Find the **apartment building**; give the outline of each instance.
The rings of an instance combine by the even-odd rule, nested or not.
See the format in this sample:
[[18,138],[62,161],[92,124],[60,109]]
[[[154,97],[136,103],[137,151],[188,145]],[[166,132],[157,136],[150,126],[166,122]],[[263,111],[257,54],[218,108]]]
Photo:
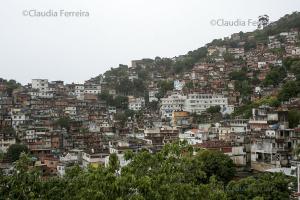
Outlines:
[[228,105],[228,101],[227,97],[224,97],[224,95],[216,94],[204,94],[195,93],[191,94],[188,94],[184,106],[183,110],[191,113],[195,113],[200,114],[204,111],[210,107],[215,106],[220,106],[221,108],[221,112],[223,112],[227,110],[228,109],[230,109]]
[[173,111],[182,111],[186,100],[186,96],[182,95],[178,93],[174,93],[169,96],[165,98],[161,98],[161,106],[160,111],[163,118],[171,118],[172,116]]
[[38,89],[36,90],[47,92],[49,87],[48,79],[32,79],[32,89]]
[[142,107],[146,106],[145,105],[145,99],[142,97],[136,98],[132,96],[129,96],[128,99],[128,108],[131,110],[138,111],[142,109]]

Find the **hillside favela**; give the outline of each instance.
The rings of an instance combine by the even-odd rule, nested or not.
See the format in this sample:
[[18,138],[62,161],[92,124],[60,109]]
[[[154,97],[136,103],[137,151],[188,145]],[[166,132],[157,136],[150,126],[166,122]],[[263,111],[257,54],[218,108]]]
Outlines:
[[[269,15],[259,16],[259,27],[252,31],[233,33],[220,39],[215,39],[199,48],[173,57],[165,57],[141,58],[113,67],[82,82],[76,81],[68,83],[63,80],[52,80],[47,77],[33,77],[29,83],[24,83],[12,77],[0,79],[0,199],[6,200],[55,199],[162,200],[168,199],[233,200],[275,200],[298,199],[300,195],[299,175],[300,165],[300,12],[293,12],[282,16],[276,21],[269,21]],[[1,66],[0,76],[5,66]]]

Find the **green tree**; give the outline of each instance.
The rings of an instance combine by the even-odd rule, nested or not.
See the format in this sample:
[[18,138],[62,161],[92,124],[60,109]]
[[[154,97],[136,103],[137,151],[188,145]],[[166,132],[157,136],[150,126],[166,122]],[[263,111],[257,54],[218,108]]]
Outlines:
[[124,110],[128,108],[128,97],[126,96],[122,96],[118,95],[118,97],[117,95],[113,101],[113,104],[111,104],[117,108],[122,109]]
[[207,177],[215,176],[218,180],[222,181],[225,183],[229,182],[234,176],[235,172],[235,169],[233,161],[227,156],[223,154],[224,153],[217,151],[215,151],[201,150],[197,156],[197,159],[202,163],[201,167],[204,172],[206,173]]
[[13,90],[20,88],[21,84],[16,82],[15,80],[8,80],[10,81],[6,82],[6,85],[7,89],[6,89],[9,96],[11,96],[13,92]]
[[111,95],[106,91],[102,91],[104,92],[100,92],[102,93],[98,95],[100,96],[98,96],[100,100],[106,101],[107,105],[112,106],[114,106],[114,102],[113,95]]
[[128,118],[125,113],[118,112],[120,113],[116,113],[115,116],[115,120],[119,121],[122,127],[123,126],[124,126]]
[[126,78],[121,78],[119,82],[117,84],[116,89],[118,94],[121,94],[125,96],[129,95],[133,95],[133,89],[132,91],[133,86],[133,82],[128,79],[128,77],[124,77]]
[[194,88],[194,84],[191,80],[189,83],[188,81],[185,85],[185,88],[189,89],[193,89]]
[[288,188],[289,184],[294,181],[290,178],[280,173],[275,173],[273,174],[267,173],[254,177],[250,177],[242,179],[238,181],[231,181],[228,185],[226,189],[229,199],[236,200],[260,199],[271,200],[286,200],[290,199],[291,190]]
[[7,154],[6,155],[8,159],[12,162],[14,162],[18,160],[22,152],[27,153],[29,152],[29,150],[26,145],[20,144],[14,144],[10,146],[9,147],[7,151]]
[[247,74],[247,69],[243,68],[242,69],[238,71],[234,71],[230,73],[229,74],[230,81],[231,80],[243,81],[248,79]]
[[237,90],[241,95],[243,101],[244,99],[244,101],[248,99],[248,98],[252,92],[251,84],[250,84],[248,80],[243,80],[245,81],[235,81],[235,90]]
[[264,79],[263,83],[265,86],[271,85],[276,86],[286,77],[286,71],[284,67],[271,67],[271,71],[267,74],[265,80]]
[[290,128],[294,128],[298,126],[300,123],[300,111],[298,110],[290,110],[288,113],[288,118],[289,126]]
[[223,54],[223,57],[226,62],[231,62],[235,60],[234,56],[231,54],[227,52]]
[[68,117],[61,117],[63,118],[59,118],[55,123],[57,125],[61,128],[65,128],[65,129],[69,130],[71,125],[71,119]]
[[15,163],[15,170],[14,170],[12,175],[8,178],[6,177],[3,185],[0,186],[1,196],[0,198],[7,199],[37,199],[40,195],[42,184],[39,171],[34,168],[32,168],[32,163],[29,156],[23,152],[20,156],[19,161],[18,159]]
[[212,106],[207,109],[206,112],[213,114],[215,113],[219,113],[221,111],[221,107],[218,105],[216,106]]
[[280,91],[278,95],[279,100],[282,101],[286,101],[293,97],[297,97],[297,96],[300,92],[300,86],[299,82],[295,81],[289,81],[285,83]]
[[291,63],[290,70],[296,77],[297,81],[300,81],[300,60],[296,61],[294,61]]
[[167,93],[166,92],[174,89],[174,86],[173,81],[169,81],[165,80],[164,81],[160,81],[158,84],[159,90],[158,94],[155,96],[160,99],[160,98],[165,97],[163,96]]
[[109,165],[108,167],[110,171],[114,173],[118,171],[120,168],[120,163],[118,158],[116,154],[114,153],[112,154],[110,154],[109,159]]
[[88,170],[83,170],[78,166],[67,168],[65,177],[59,178],[42,178],[40,173],[26,154],[22,154],[16,163],[12,175],[8,176],[4,176],[0,172],[0,199],[43,199],[47,200],[62,199],[66,200],[95,199],[106,199],[110,200],[121,199],[127,200],[132,199],[143,199],[147,200],[158,199],[166,199],[183,200],[190,199],[209,200],[242,199],[288,199],[292,192],[288,188],[289,183],[294,182],[282,174],[264,174],[258,177],[250,177],[236,181],[232,181],[232,162],[230,158],[218,151],[200,150],[195,157],[193,153],[193,148],[185,142],[177,142],[170,144],[166,144],[160,152],[155,153],[151,153],[147,150],[143,150],[137,153],[130,152],[126,152],[126,159],[131,161],[126,167],[121,168],[121,174],[115,173],[120,167],[116,154],[111,154],[108,167],[100,166],[96,168],[89,167]]

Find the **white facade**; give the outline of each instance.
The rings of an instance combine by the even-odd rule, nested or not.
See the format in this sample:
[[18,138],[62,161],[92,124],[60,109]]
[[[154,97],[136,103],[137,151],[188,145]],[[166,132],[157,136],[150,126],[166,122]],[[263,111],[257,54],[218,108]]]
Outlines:
[[215,106],[220,106],[221,108],[221,112],[225,110],[228,106],[228,100],[224,95],[216,94],[199,94],[195,93],[193,94],[188,94],[187,98],[184,105],[184,111],[187,111],[191,113],[195,113],[200,114],[204,111],[210,107]]
[[163,117],[169,118],[173,117],[172,116],[173,111],[182,111],[184,105],[186,100],[186,96],[179,94],[175,93],[165,98],[161,98],[161,106],[160,111]]
[[225,106],[221,107],[220,113],[221,112],[224,116],[226,114],[230,114],[234,112],[234,105],[229,105]]
[[41,98],[53,98],[54,96],[55,95],[51,92],[30,92],[31,97],[32,99]]
[[158,90],[157,89],[155,90],[149,90],[149,102],[158,101],[158,97],[157,99],[156,94],[158,94]]
[[69,152],[64,156],[60,156],[60,158],[59,158],[61,162],[78,162],[79,160],[79,158],[78,153]]
[[32,79],[32,83],[31,87],[35,90],[30,92],[31,98],[35,99],[36,98],[53,98],[54,95],[53,94],[54,88],[50,88],[49,86],[48,79]]
[[27,142],[32,142],[36,140],[37,139],[37,135],[35,131],[36,130],[26,130],[25,133],[25,138]]
[[143,109],[141,108],[145,106],[145,99],[142,97],[139,98],[129,97],[129,101],[128,108],[131,110],[137,111]]
[[77,110],[76,107],[65,107],[65,113],[71,115],[76,115],[77,114]]
[[75,86],[75,90],[74,90],[76,98],[79,100],[84,100],[84,85],[82,84],[76,84]]
[[174,80],[174,84],[173,82],[174,86],[175,91],[176,90],[180,90],[180,92],[183,88],[185,84],[185,82],[183,81],[178,80]]
[[80,95],[84,94],[84,85],[82,84],[76,84],[75,87],[75,95],[78,96],[82,96]]
[[230,130],[230,132],[237,133],[247,133],[245,132],[249,131],[248,128],[248,120],[241,120],[238,119],[234,120],[230,120],[229,124]]
[[294,55],[300,55],[300,47],[296,47],[292,50],[291,54]]
[[198,144],[203,142],[203,135],[200,131],[195,129],[196,130],[189,130],[181,134],[179,134],[179,138],[181,142],[182,141],[186,140],[189,143],[187,144],[193,145]]
[[17,127],[18,126],[25,123],[28,119],[28,118],[29,117],[24,114],[20,112],[18,113],[14,113],[11,115],[12,121],[12,126],[15,130]]
[[244,146],[233,146],[232,149],[232,151],[228,153],[223,153],[227,155],[233,160],[234,164],[241,166],[245,166],[246,164],[246,152],[244,150]]
[[269,49],[280,48],[281,48],[281,42],[275,37],[277,36],[269,36],[269,40],[268,47]]
[[64,177],[65,173],[66,168],[65,164],[61,163],[60,162],[57,166],[57,171],[58,175],[62,177],[63,175]]
[[160,110],[162,117],[171,118],[172,116],[173,111],[187,111],[187,112],[200,114],[207,109],[213,106],[220,106],[220,111],[223,115],[226,114],[231,114],[234,110],[234,106],[230,105],[228,105],[228,98],[223,95],[219,94],[201,94],[197,93],[189,94],[186,96],[179,94],[173,93],[175,94],[173,94],[166,98],[162,98],[161,101],[161,106]]
[[259,69],[263,68],[268,64],[265,62],[258,62],[257,65]]
[[128,78],[131,82],[132,81],[135,79],[138,79],[138,75],[134,73],[133,73],[129,75]]
[[261,93],[262,91],[261,87],[257,86],[256,88],[255,86],[255,93]]
[[48,79],[32,79],[32,88],[35,89],[39,89],[37,90],[42,91],[47,92],[49,89]]
[[109,106],[108,108],[108,112],[111,113],[116,113],[117,111],[116,107],[114,106]]
[[104,164],[105,162],[105,156],[101,154],[91,154],[83,152],[82,157],[82,163],[84,168],[86,168],[90,165],[95,165]]
[[84,88],[84,94],[100,94],[101,92],[101,85],[98,85],[95,84],[91,85],[85,85]]

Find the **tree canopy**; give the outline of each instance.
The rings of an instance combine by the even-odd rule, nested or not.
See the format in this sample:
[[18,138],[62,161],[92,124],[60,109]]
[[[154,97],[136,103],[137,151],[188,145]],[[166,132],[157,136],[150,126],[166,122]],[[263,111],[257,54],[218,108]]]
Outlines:
[[[292,181],[282,174],[264,174],[258,177],[250,177],[236,181],[232,181],[235,171],[232,160],[226,155],[218,151],[212,151],[200,149],[195,155],[192,147],[185,142],[178,142],[165,145],[162,151],[155,153],[151,153],[147,150],[143,150],[138,153],[134,153],[131,151],[125,152],[125,158],[131,162],[128,165],[120,169],[120,165],[116,153],[110,156],[108,167],[100,166],[96,168],[91,167],[87,170],[83,170],[77,165],[67,168],[65,176],[61,178],[55,177],[45,179],[40,176],[40,171],[34,167],[30,158],[25,153],[21,154],[20,159],[16,162],[14,171],[11,176],[5,176],[0,173],[0,199],[93,199],[161,199],[178,199],[182,200],[189,199],[217,200],[222,199],[287,199],[291,193],[287,185]],[[121,173],[115,173],[121,169]]]
[[19,159],[19,157],[22,152],[27,153],[28,153],[29,150],[28,150],[27,146],[26,146],[22,144],[13,144],[11,145],[10,145],[7,151],[7,154],[6,155],[9,160],[13,162]]

